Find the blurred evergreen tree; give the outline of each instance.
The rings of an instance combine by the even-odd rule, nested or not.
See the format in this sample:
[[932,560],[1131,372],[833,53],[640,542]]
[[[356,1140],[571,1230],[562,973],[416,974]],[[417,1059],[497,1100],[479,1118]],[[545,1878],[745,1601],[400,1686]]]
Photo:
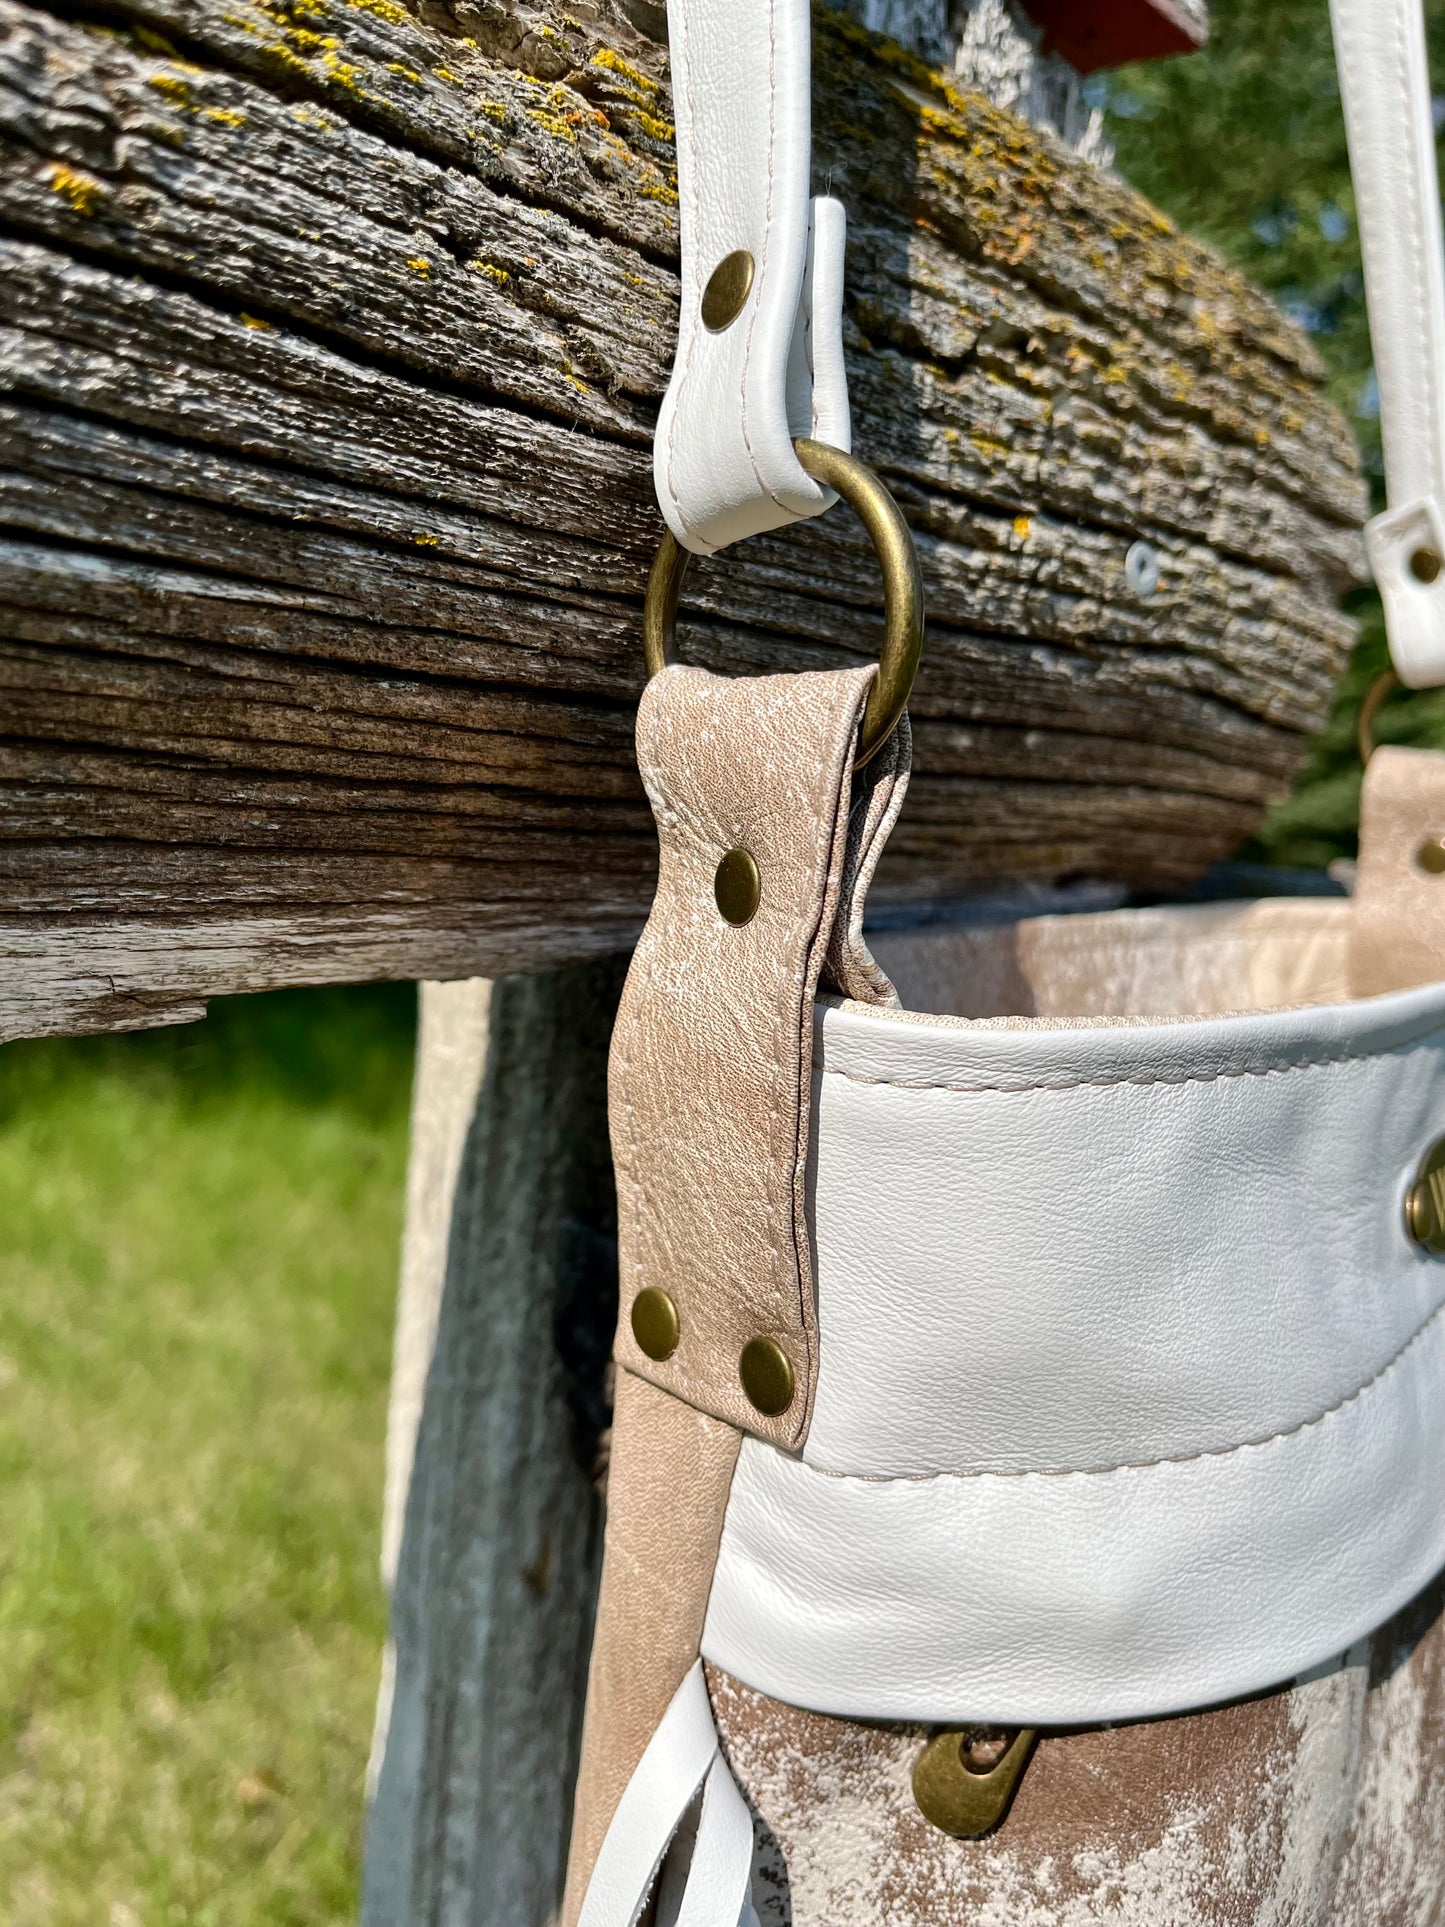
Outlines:
[[[1331,371],[1330,393],[1358,437],[1377,506],[1383,506],[1378,416],[1345,133],[1336,79],[1327,0],[1211,0],[1211,44],[1197,56],[1100,75],[1089,83],[1095,103],[1106,108],[1119,171],[1183,228],[1208,242],[1271,295],[1305,328]],[[1367,588],[1346,602],[1361,624],[1361,642],[1342,684],[1332,720],[1313,746],[1293,796],[1273,812],[1245,857],[1314,868],[1354,851],[1360,774],[1354,748],[1355,720],[1363,695],[1388,662],[1378,597]],[[1380,717],[1380,740],[1445,747],[1445,692],[1426,692],[1392,699]],[[1438,135],[1445,123],[1445,0],[1425,0]]]

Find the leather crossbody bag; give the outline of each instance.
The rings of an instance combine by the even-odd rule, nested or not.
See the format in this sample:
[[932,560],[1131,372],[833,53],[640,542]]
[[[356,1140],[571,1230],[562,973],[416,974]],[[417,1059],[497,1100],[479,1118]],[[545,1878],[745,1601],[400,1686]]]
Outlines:
[[[907,696],[922,636],[921,580],[908,531],[882,485],[851,456],[841,334],[844,210],[810,194],[808,0],[669,0],[682,236],[680,343],[656,438],[656,488],[668,529],[649,587],[638,755],[660,834],[659,891],[627,982],[612,1049],[609,1104],[619,1200],[621,1300],[607,1542],[568,1881],[564,1927],[724,1927],[784,1917],[760,1870],[763,1820],[785,1835],[789,1798],[838,1802],[837,1857],[870,1851],[886,1872],[808,1919],[954,1921],[948,1858],[1003,1817],[1038,1731],[1146,1721],[1283,1689],[1367,1639],[1445,1566],[1445,938],[1445,877],[1419,858],[1445,833],[1445,756],[1385,748],[1369,762],[1354,896],[1059,917],[862,941],[864,896],[908,783]],[[1366,531],[1398,676],[1410,686],[1445,682],[1445,280],[1420,0],[1333,0],[1384,426],[1389,507]],[[729,679],[674,661],[671,628],[687,559],[823,511],[841,494],[864,519],[885,577],[886,642],[877,668]],[[809,1754],[823,1723],[833,1778]]]

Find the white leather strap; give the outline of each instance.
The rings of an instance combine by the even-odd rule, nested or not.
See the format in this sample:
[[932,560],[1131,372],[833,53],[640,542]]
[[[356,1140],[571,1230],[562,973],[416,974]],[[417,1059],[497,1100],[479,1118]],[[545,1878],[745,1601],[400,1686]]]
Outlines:
[[759,1690],[821,1712],[858,1717],[1053,1725],[1159,1715],[1280,1684],[1383,1622],[1445,1563],[1445,1269],[1407,1237],[1403,1201],[1424,1150],[1445,1131],[1445,985],[1344,1005],[1175,1022],[1015,1026],[825,1006],[816,1051],[813,1201],[820,1363],[812,1425],[801,1457],[746,1440],[732,1487],[702,1645],[704,1655]]
[[1445,558],[1445,274],[1431,98],[1421,0],[1330,0],[1337,59],[1345,111],[1379,399],[1388,506],[1365,530],[1370,560],[1383,600],[1392,659],[1402,681],[1413,688],[1445,683],[1445,569],[1426,581],[1410,567],[1421,549]]
[[[669,29],[678,161],[681,297],[677,356],[653,445],[658,501],[673,536],[689,551],[706,554],[745,537],[818,513],[835,499],[798,464],[792,438],[803,434],[846,450],[852,445],[840,334],[845,214],[835,199],[809,200],[811,145],[811,26],[808,0],[669,0]],[[739,249],[750,252],[755,267],[742,312],[716,333],[701,320],[703,293],[717,264]]]
[[698,1661],[685,1676],[622,1796],[601,1847],[579,1918],[579,1927],[635,1927],[657,1879],[663,1862],[701,1788],[702,1798],[690,1863],[662,1898],[669,1927],[749,1927],[753,1917],[749,1890],[753,1837],[750,1815],[720,1751],[702,1666]]

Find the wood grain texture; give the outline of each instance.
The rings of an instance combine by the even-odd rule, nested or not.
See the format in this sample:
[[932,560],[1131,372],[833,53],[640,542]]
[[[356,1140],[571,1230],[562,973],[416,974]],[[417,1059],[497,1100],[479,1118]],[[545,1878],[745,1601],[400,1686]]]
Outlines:
[[[67,0],[63,13],[0,0],[0,896],[11,941],[0,1001],[10,1032],[153,1021],[220,988],[364,975],[460,975],[536,967],[627,943],[649,901],[655,848],[631,753],[641,589],[657,532],[647,449],[675,325],[676,219],[665,51],[634,28],[645,0],[587,0],[567,11],[487,0],[109,0]],[[817,164],[851,211],[847,331],[858,448],[886,474],[917,531],[931,606],[929,646],[913,705],[919,774],[876,892],[881,904],[956,898],[996,879],[1180,882],[1235,846],[1290,781],[1352,639],[1334,597],[1356,573],[1363,492],[1347,431],[1319,397],[1322,371],[1305,339],[1264,300],[1117,182],[842,17],[820,12],[816,34]],[[841,514],[698,568],[680,638],[691,659],[739,670],[852,662],[875,646],[879,590],[861,532]],[[1131,592],[1123,557],[1137,538],[1158,551],[1159,590]]]

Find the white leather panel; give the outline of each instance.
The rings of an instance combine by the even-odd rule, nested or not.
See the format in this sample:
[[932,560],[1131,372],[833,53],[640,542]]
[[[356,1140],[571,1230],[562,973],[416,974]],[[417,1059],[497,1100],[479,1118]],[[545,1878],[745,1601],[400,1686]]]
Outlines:
[[946,1471],[1082,1470],[1228,1447],[1309,1422],[1376,1376],[1445,1301],[1445,1264],[1426,1258],[1405,1236],[1402,1196],[1426,1145],[1445,1130],[1445,991],[1434,989],[1337,1009],[1160,1025],[1045,1031],[942,1029],[845,1006],[824,1010],[815,1060],[814,1203],[821,1364],[806,1459],[833,1472],[904,1476]]
[[1262,1688],[1320,1661],[1387,1617],[1445,1561],[1445,1265],[1418,1253],[1403,1231],[1402,1196],[1423,1150],[1445,1130],[1445,987],[1351,1004],[1199,1021],[1025,1026],[918,1018],[834,1002],[820,1012],[814,1182],[820,1357],[816,1410],[802,1460],[749,1442],[733,1485],[702,1650],[756,1689],[826,1712],[867,1717],[1062,1723],[1154,1715]]
[[1330,0],[1348,135],[1380,410],[1389,510],[1370,524],[1366,533],[1370,558],[1384,601],[1392,658],[1402,680],[1413,687],[1445,683],[1445,574],[1423,584],[1409,571],[1409,556],[1422,545],[1445,555],[1445,272],[1432,108],[1421,0]]
[[[745,537],[818,512],[835,499],[803,471],[791,446],[794,435],[812,435],[846,449],[850,442],[840,340],[844,215],[836,200],[810,206],[811,106],[811,23],[807,0],[669,0],[670,44],[677,135],[681,277],[678,349],[654,443],[654,472],[659,503],[673,535],[691,552],[707,553]],[[701,323],[700,306],[708,278],[724,256],[744,247],[755,259],[754,283],[742,314],[726,329],[712,334]]]
[[831,1476],[758,1441],[745,1441],[733,1486],[702,1645],[704,1655],[758,1690],[814,1710],[855,1717],[1051,1725],[1135,1718],[1198,1707],[1276,1684],[1339,1651],[1401,1607],[1445,1561],[1445,1316],[1439,1317],[1376,1386],[1317,1425],[1259,1447],[1112,1473],[866,1480]]

